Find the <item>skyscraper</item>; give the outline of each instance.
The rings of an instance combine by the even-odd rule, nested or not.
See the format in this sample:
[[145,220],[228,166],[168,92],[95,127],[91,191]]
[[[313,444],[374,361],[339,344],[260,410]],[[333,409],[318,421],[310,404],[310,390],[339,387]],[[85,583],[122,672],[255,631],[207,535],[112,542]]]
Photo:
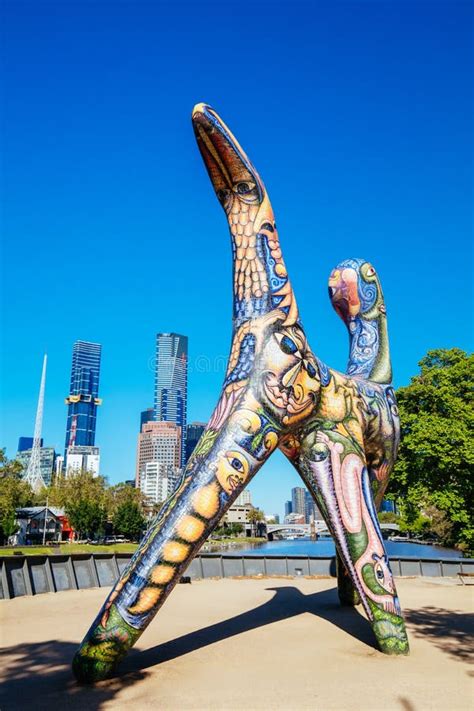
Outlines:
[[[34,437],[25,437],[23,436],[19,438],[18,447],[17,452],[21,452],[32,449],[34,441]],[[43,447],[43,438],[40,438],[40,448]]]
[[186,430],[186,452],[185,463],[187,463],[199,440],[206,427],[205,423],[198,422],[194,422],[187,425]]
[[301,515],[305,516],[305,488],[301,487],[295,487],[291,489],[292,499],[292,513]]
[[157,503],[163,503],[170,496],[174,489],[176,479],[168,466],[160,462],[147,462],[140,474],[140,489],[145,496],[150,502]]
[[144,474],[146,465],[153,462],[162,464],[165,467],[168,478],[177,478],[181,460],[181,432],[179,427],[173,423],[169,422],[149,422],[142,425],[142,430],[138,437],[136,472],[136,486],[140,488],[140,477]]
[[[38,451],[39,470],[40,474],[38,490],[43,486],[50,486],[55,469],[57,455],[53,447],[45,447],[41,446]],[[33,447],[17,451],[16,460],[22,464],[23,468],[22,476],[26,478],[33,451]]]
[[155,408],[151,407],[145,410],[141,411],[140,416],[140,432],[141,432],[143,424],[154,420],[154,409]]
[[251,493],[248,489],[244,489],[239,495],[234,502],[233,506],[242,506],[251,505]]
[[95,442],[97,408],[102,402],[98,395],[101,358],[101,345],[79,340],[74,343],[73,350],[70,390],[69,394],[65,401],[68,406],[67,425],[65,448],[66,452],[69,446],[94,446]]
[[318,507],[311,494],[307,489],[305,492],[305,512],[306,522],[310,523],[312,517],[316,521],[321,521],[323,519]]
[[184,466],[186,455],[186,448],[187,385],[188,347],[188,337],[172,333],[158,333],[156,337],[156,357],[154,415],[154,421],[173,422],[181,428],[181,465]]

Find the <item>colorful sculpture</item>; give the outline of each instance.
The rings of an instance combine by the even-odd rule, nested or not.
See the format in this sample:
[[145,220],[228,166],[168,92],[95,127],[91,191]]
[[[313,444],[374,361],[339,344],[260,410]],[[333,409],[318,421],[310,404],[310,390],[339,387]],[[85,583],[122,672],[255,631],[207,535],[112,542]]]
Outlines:
[[161,510],[98,615],[74,658],[73,667],[77,679],[90,682],[108,677],[157,612],[196,553],[235,499],[277,447],[291,460],[316,501],[336,542],[339,597],[343,604],[362,603],[383,653],[408,654],[407,636],[376,513],[376,503],[381,499],[398,450],[399,424],[391,374],[384,301],[377,273],[367,261],[350,258],[333,269],[329,282],[331,301],[350,332],[350,358],[346,375],[330,369],[315,356],[308,345],[283,259],[271,205],[260,177],[226,125],[208,105],[196,105],[192,118],[197,141],[217,196],[228,217],[232,241],[234,292],[234,327],[232,347],[221,397],[184,473],[180,485]]

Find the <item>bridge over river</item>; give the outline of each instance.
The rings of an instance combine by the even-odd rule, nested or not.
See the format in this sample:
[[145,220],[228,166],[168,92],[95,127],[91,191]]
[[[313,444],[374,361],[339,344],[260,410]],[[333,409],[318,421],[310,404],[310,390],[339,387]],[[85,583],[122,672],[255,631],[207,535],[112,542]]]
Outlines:
[[[266,529],[268,538],[273,538],[274,534],[286,532],[302,536],[310,536],[312,532],[311,529],[313,524],[297,524],[283,523],[281,524],[267,524]],[[317,535],[330,533],[324,521],[319,520],[314,522],[314,531]],[[381,530],[393,531],[396,532],[400,530],[398,525],[393,523],[380,523]]]

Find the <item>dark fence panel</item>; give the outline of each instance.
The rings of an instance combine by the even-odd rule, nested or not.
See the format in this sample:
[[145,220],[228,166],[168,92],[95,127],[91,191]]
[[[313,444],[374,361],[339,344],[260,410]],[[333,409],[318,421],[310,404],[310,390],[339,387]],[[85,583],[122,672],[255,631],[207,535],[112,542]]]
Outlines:
[[103,587],[112,586],[119,577],[119,571],[114,557],[112,556],[108,557],[94,556],[95,563],[100,586]]
[[24,561],[20,558],[17,560],[13,560],[7,568],[7,578],[10,591],[11,597],[17,597],[27,595],[27,591],[26,586],[24,570]]
[[[86,589],[96,587],[110,587],[127,566],[132,556],[125,554],[85,554],[42,556],[0,556],[0,600],[9,598],[75,589]],[[332,577],[336,576],[335,557],[323,557],[263,555],[249,556],[228,553],[224,554],[208,553],[196,557],[185,572],[191,579],[251,576],[317,576]],[[474,573],[474,559],[428,559],[412,557],[391,558],[391,566],[395,576],[455,577],[461,573]]]
[[49,572],[49,570],[46,565],[46,557],[43,557],[38,560],[31,560],[27,559],[33,594],[40,594],[54,591],[52,587]]
[[71,556],[58,558],[51,558],[50,563],[53,577],[54,585],[56,592],[74,589],[77,587],[74,576],[72,565]]
[[99,586],[99,580],[95,570],[94,561],[91,555],[87,557],[74,559],[73,560],[73,567],[77,583],[79,589],[85,589]]

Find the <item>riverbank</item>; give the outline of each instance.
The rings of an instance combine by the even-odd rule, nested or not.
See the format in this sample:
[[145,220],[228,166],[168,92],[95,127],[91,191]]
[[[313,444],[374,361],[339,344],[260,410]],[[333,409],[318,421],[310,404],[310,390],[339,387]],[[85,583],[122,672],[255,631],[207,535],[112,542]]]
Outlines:
[[234,549],[240,552],[241,549],[245,549],[250,546],[253,550],[253,546],[257,550],[259,546],[266,544],[268,540],[264,537],[240,537],[237,536],[233,537],[222,538],[218,540],[214,539],[207,540],[203,545],[200,552],[226,552],[230,549]]
[[468,664],[473,655],[469,642],[469,615],[472,611],[472,591],[452,580],[400,579],[397,583],[409,630],[411,656],[404,658],[387,657],[376,650],[370,627],[358,610],[339,607],[333,580],[208,580],[178,586],[122,665],[119,677],[92,687],[78,687],[71,678],[69,661],[109,590],[101,589],[67,592],[60,595],[46,594],[0,602],[3,651],[1,711],[44,710],[67,704],[68,710],[139,711],[149,708],[173,711],[187,709],[232,711],[237,708],[330,711],[426,711],[460,711],[468,708],[472,685]]
[[35,555],[46,555],[50,556],[59,555],[66,555],[88,553],[92,554],[95,553],[134,553],[138,544],[134,543],[103,545],[64,543],[64,544],[44,546],[32,546],[0,547],[0,556],[24,555],[28,556]]
[[[32,546],[28,545],[12,547],[0,547],[0,556],[23,555],[65,555],[87,553],[134,553],[137,547],[137,543],[114,544],[108,545],[100,545],[72,543],[64,543],[56,545]],[[266,542],[266,538],[248,538],[230,537],[217,540],[207,541],[202,548],[203,552],[207,551],[226,550],[233,548],[262,544]]]
[[[272,555],[293,556],[297,555],[310,556],[335,556],[335,545],[332,537],[326,536],[313,541],[308,538],[299,538],[295,540],[287,540],[264,541],[257,545],[247,545],[248,539],[240,539],[241,544],[236,554],[245,556],[262,555]],[[455,549],[448,549],[440,546],[422,545],[416,542],[402,542],[386,540],[384,542],[389,558],[408,557],[437,559],[442,558],[463,558],[463,553]],[[228,553],[230,551],[216,549],[214,552]]]

